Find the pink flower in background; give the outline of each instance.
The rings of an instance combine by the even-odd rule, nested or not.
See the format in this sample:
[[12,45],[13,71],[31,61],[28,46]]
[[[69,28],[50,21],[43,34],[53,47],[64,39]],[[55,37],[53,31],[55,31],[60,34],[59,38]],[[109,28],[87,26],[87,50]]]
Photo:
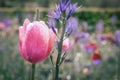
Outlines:
[[42,61],[46,59],[50,53],[54,45],[55,35],[52,30],[48,28],[48,27],[45,23],[44,21],[34,21],[31,23],[27,18],[24,22],[23,26],[19,27],[19,46],[22,57],[26,60],[32,63],[36,63]]
[[4,22],[0,22],[0,30],[3,30],[5,27],[5,23]]
[[71,42],[69,38],[67,38],[63,41],[62,50],[63,51],[70,51],[72,49],[74,42],[72,39]]
[[112,44],[116,43],[115,42],[115,41],[114,37],[112,33],[109,33],[105,34],[105,39],[111,43]]

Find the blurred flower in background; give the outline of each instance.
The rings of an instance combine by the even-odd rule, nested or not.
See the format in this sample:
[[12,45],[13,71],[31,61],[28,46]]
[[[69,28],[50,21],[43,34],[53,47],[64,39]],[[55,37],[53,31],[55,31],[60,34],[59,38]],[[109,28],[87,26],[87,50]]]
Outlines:
[[94,65],[99,65],[101,62],[101,57],[100,53],[96,52],[92,54],[91,58],[92,60]]
[[104,26],[104,24],[102,20],[98,21],[98,23],[96,25],[96,33],[102,33]]
[[82,30],[81,28],[82,31],[87,31],[88,29],[88,25],[87,21],[83,21],[81,25]]
[[83,68],[82,73],[85,75],[90,75],[91,73],[92,66],[89,64],[87,65]]
[[84,50],[86,51],[84,52],[90,53],[94,53],[95,50],[99,48],[100,47],[96,46],[98,45],[93,42],[90,42],[86,44]]
[[0,30],[6,29],[5,28],[6,26],[4,22],[0,22]]
[[8,18],[4,18],[3,21],[6,25],[6,27],[11,27],[9,26],[13,25],[13,23],[12,19]]
[[115,15],[114,14],[111,18],[111,21],[113,25],[116,24],[117,20],[117,16]]
[[120,44],[120,30],[116,30],[115,35],[115,39],[117,44]]
[[105,40],[105,35],[103,34],[97,34],[97,39],[101,42]]
[[77,42],[81,44],[85,44],[89,41],[90,35],[90,34],[86,32],[80,31],[81,32],[76,32],[74,36],[75,40],[75,42]]

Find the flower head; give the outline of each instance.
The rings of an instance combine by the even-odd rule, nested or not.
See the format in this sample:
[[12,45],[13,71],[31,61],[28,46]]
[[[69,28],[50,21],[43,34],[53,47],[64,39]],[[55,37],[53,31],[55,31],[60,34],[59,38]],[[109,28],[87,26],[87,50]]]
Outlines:
[[85,51],[89,53],[93,53],[94,51],[98,49],[98,47],[95,43],[91,42],[85,45]]
[[23,58],[28,61],[32,63],[36,63],[42,61],[46,59],[50,53],[53,47],[55,38],[55,35],[52,30],[48,28],[44,21],[36,21],[30,22],[27,18],[24,22],[23,26],[19,27],[19,46],[20,52]]
[[115,38],[117,43],[120,43],[120,30],[117,30],[115,33]]
[[78,42],[82,44],[86,44],[89,40],[90,36],[90,34],[86,32],[81,32],[83,31],[79,32],[76,32],[74,36],[75,38],[75,42]]
[[117,16],[113,15],[111,18],[112,25],[113,23],[114,25],[117,21]]
[[49,19],[48,24],[55,34],[56,34],[56,28],[55,27],[56,23],[54,19]]
[[61,12],[64,12],[70,4],[72,2],[69,0],[60,0],[60,8]]
[[57,11],[53,10],[50,12],[49,12],[47,16],[50,18],[57,19],[59,19],[60,18],[62,13],[61,14],[60,5],[56,5],[56,10]]
[[96,26],[97,33],[98,32],[102,32],[104,25],[103,21],[99,21]]
[[[73,31],[73,33],[77,31],[78,29],[78,19],[76,18],[70,18],[67,23],[66,31],[65,31],[67,36],[68,35],[70,35]],[[73,23],[74,23],[74,24],[73,25]]]
[[62,50],[63,51],[70,51],[72,49],[74,42],[75,41],[70,41],[69,38],[67,38],[63,41]]
[[85,20],[83,23],[82,21],[82,31],[86,31],[88,28],[88,24]]
[[68,20],[75,11],[76,11],[77,7],[77,3],[73,4],[70,4],[68,8],[68,11],[67,18]]
[[6,26],[4,22],[0,22],[0,30],[3,30]]
[[105,39],[111,43],[112,44],[116,43],[115,42],[115,41],[114,37],[112,33],[109,33],[105,34]]
[[97,37],[97,39],[101,42],[105,40],[105,35],[103,34],[98,34]]
[[4,19],[3,20],[3,21],[6,25],[6,27],[11,26],[13,23],[11,19],[7,18],[6,18]]
[[101,55],[98,53],[94,53],[91,57],[91,58],[93,62],[93,64],[97,65],[101,63]]

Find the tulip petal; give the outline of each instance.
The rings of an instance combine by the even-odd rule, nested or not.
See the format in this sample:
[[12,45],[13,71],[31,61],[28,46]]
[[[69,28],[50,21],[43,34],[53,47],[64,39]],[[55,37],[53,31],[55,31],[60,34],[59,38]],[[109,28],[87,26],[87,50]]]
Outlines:
[[55,42],[55,34],[52,30],[51,28],[49,31],[50,38],[49,41],[48,49],[47,52],[46,57],[50,54]]
[[36,21],[32,23],[27,26],[26,33],[25,41],[26,49],[28,56],[28,61],[33,62],[31,63],[36,63],[36,62],[44,60],[44,58],[48,48],[49,35],[49,31],[48,27],[46,27],[39,22]]
[[24,29],[25,31],[27,26],[30,22],[29,19],[25,19],[24,23],[23,24]]
[[26,55],[27,57],[26,52],[26,47],[24,45],[25,40],[24,35],[25,37],[25,32],[23,26],[22,26],[20,27],[19,28],[19,49],[22,56],[26,59]]

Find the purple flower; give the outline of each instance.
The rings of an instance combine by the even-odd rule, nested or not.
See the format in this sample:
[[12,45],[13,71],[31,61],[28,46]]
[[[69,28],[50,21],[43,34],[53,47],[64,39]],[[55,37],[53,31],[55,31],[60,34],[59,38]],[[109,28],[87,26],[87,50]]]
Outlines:
[[75,37],[79,43],[84,44],[86,44],[88,41],[90,37],[90,34],[85,32],[76,32]]
[[56,34],[56,32],[55,27],[56,23],[54,19],[49,19],[48,23],[47,21],[48,24],[55,34]]
[[113,15],[111,18],[112,25],[113,23],[114,25],[117,21],[117,16]]
[[117,43],[120,43],[120,30],[117,30],[115,33],[115,38]]
[[87,26],[88,28],[88,24],[85,20],[83,23],[82,21],[82,26],[86,28]]
[[101,60],[97,59],[98,60],[94,60],[93,63],[95,65],[99,65],[101,62]]
[[61,12],[64,12],[70,4],[72,2],[69,0],[60,0],[60,8]]
[[82,30],[85,31],[88,29],[88,24],[85,20],[83,23],[82,21]]
[[105,36],[103,34],[99,34],[98,33],[97,38],[99,41],[104,41],[105,40]]
[[97,33],[98,32],[102,32],[104,25],[103,21],[99,21],[96,26]]
[[68,20],[75,11],[76,11],[77,7],[77,3],[73,4],[70,4],[68,8],[68,13],[67,18]]
[[94,49],[89,47],[86,47],[85,45],[84,51],[87,53],[93,53],[94,51]]
[[6,27],[8,27],[12,25],[13,23],[14,22],[10,19],[8,18],[4,18],[6,19],[3,19],[4,24],[5,22]]
[[56,10],[57,11],[53,10],[50,12],[49,12],[47,16],[50,18],[57,19],[59,19],[60,18],[62,13],[61,14],[60,5],[56,5]]
[[78,19],[74,18],[70,18],[67,23],[66,32],[65,30],[66,34],[67,35],[69,36],[72,32],[74,33],[77,29],[78,31]]
[[87,66],[86,64],[86,68],[88,68],[90,70],[92,67],[92,65],[88,64]]

